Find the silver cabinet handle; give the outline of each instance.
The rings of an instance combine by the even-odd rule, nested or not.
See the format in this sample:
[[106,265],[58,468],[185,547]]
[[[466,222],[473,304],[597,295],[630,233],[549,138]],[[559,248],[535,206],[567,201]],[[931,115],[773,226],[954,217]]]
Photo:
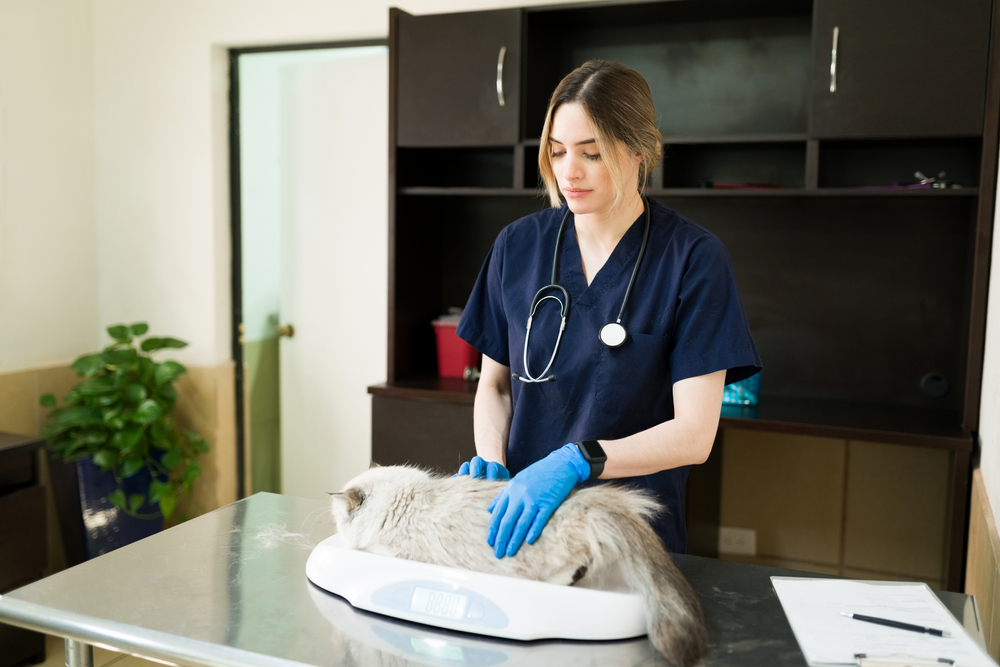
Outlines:
[[506,51],[506,47],[501,45],[499,52],[497,64],[496,87],[498,104],[502,107],[505,106],[505,101],[503,87],[503,68]]
[[832,47],[831,53],[830,76],[830,92],[835,94],[837,86],[837,55],[839,36],[839,26],[833,28]]

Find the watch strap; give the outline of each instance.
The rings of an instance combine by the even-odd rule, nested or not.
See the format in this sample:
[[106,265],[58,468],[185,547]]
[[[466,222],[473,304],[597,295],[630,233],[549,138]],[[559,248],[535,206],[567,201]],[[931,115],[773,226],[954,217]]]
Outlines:
[[583,457],[590,465],[591,471],[589,479],[596,479],[603,473],[607,457],[600,443],[596,440],[588,440],[574,443]]

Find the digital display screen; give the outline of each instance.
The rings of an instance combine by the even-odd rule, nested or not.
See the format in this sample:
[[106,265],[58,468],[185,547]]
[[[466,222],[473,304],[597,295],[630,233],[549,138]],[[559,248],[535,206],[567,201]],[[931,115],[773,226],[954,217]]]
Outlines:
[[454,593],[433,590],[419,587],[415,587],[410,606],[410,610],[450,619],[459,620],[464,618],[467,601],[467,596]]

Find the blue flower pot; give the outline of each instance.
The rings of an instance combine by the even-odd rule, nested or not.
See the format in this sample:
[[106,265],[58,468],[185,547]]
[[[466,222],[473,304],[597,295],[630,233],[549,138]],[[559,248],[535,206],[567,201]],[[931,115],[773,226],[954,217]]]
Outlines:
[[[109,501],[108,496],[118,487],[111,472],[104,473],[89,459],[75,461],[77,481],[86,545],[86,557],[90,559],[154,534],[162,530],[163,522],[161,516],[154,519],[140,519],[129,515]],[[151,480],[148,470],[143,469],[135,475],[124,480],[123,486],[126,497],[134,493],[147,494]],[[139,510],[138,514],[159,514],[159,507],[146,504]]]

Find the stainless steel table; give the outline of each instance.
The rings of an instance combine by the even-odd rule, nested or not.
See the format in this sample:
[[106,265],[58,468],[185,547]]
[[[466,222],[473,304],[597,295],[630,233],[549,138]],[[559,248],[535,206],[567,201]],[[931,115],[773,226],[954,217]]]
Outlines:
[[[345,601],[315,587],[305,578],[305,562],[313,545],[335,532],[324,502],[270,494],[258,494],[0,597],[0,621],[66,638],[68,667],[91,667],[93,644],[148,658],[193,667],[277,667],[353,665],[666,665],[645,638],[612,642],[580,642],[557,640],[525,642],[492,639],[403,622],[354,609]],[[770,575],[811,576],[804,573],[690,556],[675,556],[679,565],[700,596],[712,644],[707,665],[806,665],[770,583]],[[982,643],[975,602],[971,596],[944,592],[937,594]]]

